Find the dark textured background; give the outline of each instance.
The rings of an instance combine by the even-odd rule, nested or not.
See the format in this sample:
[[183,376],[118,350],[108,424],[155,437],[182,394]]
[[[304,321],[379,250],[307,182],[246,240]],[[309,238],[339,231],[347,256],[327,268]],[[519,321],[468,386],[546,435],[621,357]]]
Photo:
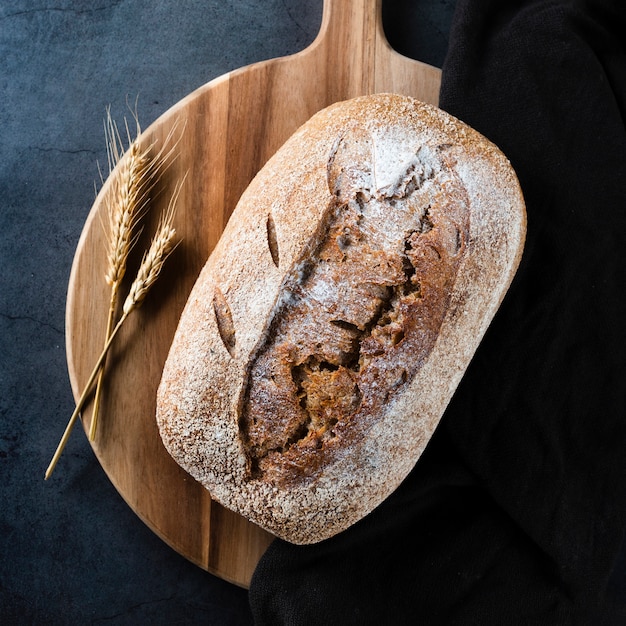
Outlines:
[[[106,478],[80,429],[76,429],[50,482],[42,477],[73,407],[65,359],[64,319],[67,284],[75,247],[94,198],[94,181],[98,180],[97,162],[106,163],[102,121],[107,104],[118,121],[128,114],[126,99],[138,97],[139,119],[145,127],[193,89],[226,72],[249,63],[299,51],[315,39],[321,19],[322,0],[3,0],[0,6],[0,624],[245,624],[251,621],[246,592],[196,568],[160,541],[129,509]],[[383,0],[386,35],[398,51],[440,67],[443,62],[454,1]]]

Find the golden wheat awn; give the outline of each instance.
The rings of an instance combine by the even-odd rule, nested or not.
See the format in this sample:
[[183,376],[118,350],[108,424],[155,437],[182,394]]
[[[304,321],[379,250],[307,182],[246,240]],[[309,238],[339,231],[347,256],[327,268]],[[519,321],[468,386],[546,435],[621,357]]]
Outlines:
[[147,293],[158,277],[165,261],[175,247],[174,241],[176,232],[172,225],[175,206],[182,186],[182,182],[177,185],[169,204],[167,212],[162,216],[149,249],[144,256],[136,278],[131,285],[129,293],[123,305],[123,316],[127,315],[142,303]]
[[149,195],[165,168],[171,163],[177,142],[171,143],[177,124],[175,123],[165,140],[161,149],[156,155],[152,155],[153,145],[142,147],[141,130],[136,111],[133,115],[136,126],[135,138],[131,140],[131,135],[126,118],[125,123],[128,147],[124,153],[123,142],[116,124],[111,117],[109,108],[105,122],[105,134],[109,174],[112,178],[112,190],[106,199],[109,226],[107,235],[108,245],[108,267],[105,277],[106,282],[113,287],[118,286],[125,274],[127,258],[139,235],[136,231],[137,224],[145,212],[150,199]]
[[126,127],[129,146],[125,154],[122,149],[122,143],[117,126],[111,117],[110,110],[107,110],[105,133],[110,176],[118,168],[113,190],[109,197],[108,208],[110,224],[110,232],[107,280],[108,284],[112,284],[123,277],[128,252],[132,246],[133,230],[140,216],[140,212],[147,199],[147,191],[151,178],[149,174],[150,167],[149,148],[143,150],[140,145],[141,129],[137,121],[135,140],[131,140],[127,124]]

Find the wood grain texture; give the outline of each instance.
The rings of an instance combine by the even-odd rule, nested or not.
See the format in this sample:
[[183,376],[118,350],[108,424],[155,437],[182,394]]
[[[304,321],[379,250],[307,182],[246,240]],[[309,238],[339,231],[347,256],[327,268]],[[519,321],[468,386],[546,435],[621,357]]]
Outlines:
[[[256,564],[273,537],[244,519],[212,502],[207,492],[172,461],[162,445],[155,422],[155,394],[173,334],[190,289],[220,235],[244,188],[267,160],[297,128],[319,110],[336,101],[370,93],[396,91],[437,105],[441,71],[396,53],[389,45],[382,30],[381,0],[325,0],[321,30],[315,41],[301,53],[248,66],[215,79],[187,96],[148,128],[142,141],[160,147],[173,127],[179,140],[178,157],[159,182],[141,239],[130,257],[126,291],[177,179],[188,173],[179,201],[174,225],[182,241],[166,265],[163,274],[141,308],[129,317],[109,355],[98,433],[92,447],[105,472],[131,508],[158,535],[174,549],[203,568],[238,585],[247,586]],[[102,224],[109,185],[105,183],[88,217],[76,251],[68,289],[66,332],[68,367],[74,396],[79,396],[103,344],[108,304],[108,288],[104,280],[106,245]],[[90,427],[90,407],[82,415],[84,428]]]

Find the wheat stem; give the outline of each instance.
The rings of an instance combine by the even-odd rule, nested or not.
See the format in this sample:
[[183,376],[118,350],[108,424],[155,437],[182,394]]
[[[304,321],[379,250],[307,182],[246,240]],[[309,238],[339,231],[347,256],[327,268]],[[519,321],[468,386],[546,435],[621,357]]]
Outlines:
[[46,481],[50,477],[66,445],[73,427],[89,395],[92,386],[105,359],[112,342],[129,313],[124,313],[110,335],[98,360],[86,384],[82,394],[69,420],[65,430],[51,461],[46,471],[45,476]]
[[[94,441],[96,432],[102,392],[102,388],[105,368],[106,357],[102,363],[96,384],[96,389],[94,397],[91,421],[88,437],[90,441]],[[109,308],[105,338],[105,344],[109,338],[113,330],[117,305],[119,286],[119,282],[115,282],[112,286],[110,299]]]

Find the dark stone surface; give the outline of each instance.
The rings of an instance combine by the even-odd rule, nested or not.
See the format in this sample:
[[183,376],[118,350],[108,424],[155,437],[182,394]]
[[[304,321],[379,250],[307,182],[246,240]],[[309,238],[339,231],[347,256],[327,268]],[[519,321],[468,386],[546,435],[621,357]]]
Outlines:
[[[110,104],[117,120],[128,114],[125,99],[138,97],[138,114],[145,127],[185,95],[220,74],[255,61],[296,52],[314,40],[321,18],[322,0],[187,0],[183,3],[160,0],[11,0],[0,7],[0,568],[0,624],[30,624],[245,624],[251,622],[246,591],[224,582],[189,563],[157,538],[129,509],[106,478],[81,430],[76,429],[50,482],[42,477],[73,408],[65,358],[64,317],[68,277],[76,245],[94,198],[94,181],[98,180],[97,162],[106,163],[102,126],[105,107]],[[400,52],[441,67],[454,1],[384,0],[383,5],[388,39]]]

